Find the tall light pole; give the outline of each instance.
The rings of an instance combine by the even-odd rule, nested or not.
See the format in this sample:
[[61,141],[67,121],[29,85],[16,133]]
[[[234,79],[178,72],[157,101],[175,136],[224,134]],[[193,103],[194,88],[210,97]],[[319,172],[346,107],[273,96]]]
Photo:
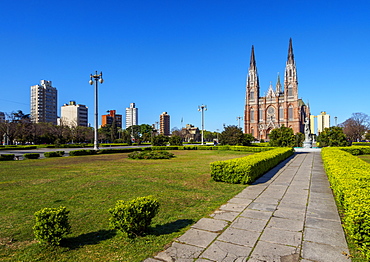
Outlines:
[[94,124],[94,150],[99,150],[98,145],[98,81],[102,84],[104,80],[103,80],[102,76],[102,72],[98,75],[97,71],[96,71],[95,75],[90,74],[90,82],[89,80],[90,85],[93,85],[94,82],[93,79],[95,80],[95,106],[94,113],[95,117]]
[[240,116],[239,115],[236,119],[238,120],[238,128],[240,128],[240,120],[244,118]]
[[207,109],[206,105],[200,105],[202,106],[198,106],[198,111],[199,111],[202,113],[201,116],[202,134],[201,132],[201,145],[204,145],[204,111],[207,111]]

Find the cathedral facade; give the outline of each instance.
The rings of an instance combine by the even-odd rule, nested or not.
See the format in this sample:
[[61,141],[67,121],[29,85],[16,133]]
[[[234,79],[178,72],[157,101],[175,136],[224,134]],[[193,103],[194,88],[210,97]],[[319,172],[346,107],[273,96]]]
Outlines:
[[292,128],[295,133],[299,132],[304,133],[304,125],[306,118],[309,118],[309,108],[302,100],[298,98],[298,84],[297,71],[294,58],[292,43],[292,39],[289,40],[288,55],[285,70],[283,87],[280,81],[280,75],[277,80],[275,88],[270,84],[266,96],[262,97],[260,95],[259,77],[257,71],[256,61],[254,51],[254,45],[252,47],[249,70],[246,85],[246,99],[244,117],[244,132],[251,134],[257,139],[269,140],[269,135],[272,129],[284,126]]

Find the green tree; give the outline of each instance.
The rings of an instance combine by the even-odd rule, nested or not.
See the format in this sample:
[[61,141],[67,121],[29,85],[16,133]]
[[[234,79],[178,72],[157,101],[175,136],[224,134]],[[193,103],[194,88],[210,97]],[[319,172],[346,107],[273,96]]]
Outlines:
[[220,144],[223,145],[243,145],[244,137],[244,135],[241,128],[236,127],[238,126],[232,125],[230,126],[226,126],[224,131],[221,133],[219,138],[220,140]]
[[250,146],[252,142],[256,140],[251,134],[244,134],[243,137],[243,146]]
[[173,135],[169,138],[169,142],[171,146],[181,146],[183,145],[182,140],[183,139],[179,136]]
[[297,132],[295,135],[295,147],[302,147],[303,145],[303,143],[305,139],[305,135],[303,133]]
[[343,128],[335,126],[327,128],[325,128],[320,134],[317,139],[319,143],[320,147],[335,146],[340,146],[338,147],[344,146],[348,146],[348,142],[347,141],[346,136],[343,131]]
[[295,144],[295,138],[294,133],[292,128],[286,127],[283,125],[282,127],[273,129],[270,134],[269,136],[270,140],[269,142],[270,146],[279,147],[293,147]]
[[154,136],[152,137],[151,144],[153,146],[166,146],[167,143],[169,139],[168,137],[161,134],[160,135]]

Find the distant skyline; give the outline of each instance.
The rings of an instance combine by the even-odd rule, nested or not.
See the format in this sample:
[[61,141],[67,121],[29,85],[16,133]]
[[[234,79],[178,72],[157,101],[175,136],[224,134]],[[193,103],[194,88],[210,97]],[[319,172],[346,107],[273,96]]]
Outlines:
[[245,92],[245,82],[248,71],[251,47],[254,46],[262,96],[267,92],[270,82],[275,85],[278,73],[283,74],[287,57],[289,38],[292,38],[299,84],[299,97],[309,104],[312,115],[319,115],[322,110],[331,115],[331,124],[342,123],[357,111],[370,115],[368,96],[370,81],[370,21],[368,17],[370,6],[368,1],[313,1],[199,1],[104,1],[72,1],[18,0],[3,2],[0,12],[3,24],[0,28],[0,75],[0,111],[8,113],[19,110],[30,114],[30,87],[44,80],[51,81],[58,91],[58,116],[62,105],[72,100],[89,107],[89,123],[94,124],[94,89],[89,84],[90,74],[103,71],[104,83],[99,85],[99,117],[109,110],[116,110],[118,114],[125,115],[125,110],[132,102],[140,109],[139,124],[153,124],[159,121],[160,113],[167,112],[171,117],[171,129],[189,124],[201,127],[201,113],[197,110],[200,105],[208,105],[205,114],[205,129],[210,131],[223,130],[223,125],[238,125],[238,118],[244,114]]

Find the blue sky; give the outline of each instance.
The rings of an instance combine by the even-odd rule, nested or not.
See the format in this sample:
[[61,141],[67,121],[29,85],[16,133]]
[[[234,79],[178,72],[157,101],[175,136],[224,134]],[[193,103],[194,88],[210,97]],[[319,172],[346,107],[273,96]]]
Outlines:
[[251,46],[254,45],[262,95],[267,91],[271,80],[275,84],[278,72],[283,76],[287,55],[289,38],[293,38],[293,46],[299,81],[299,97],[310,104],[311,113],[317,115],[324,110],[340,123],[357,111],[369,114],[370,56],[370,5],[368,1],[318,1],[314,0],[274,1],[206,1],[198,0],[128,1],[124,0],[88,1],[1,0],[0,16],[2,20],[0,27],[0,111],[8,113],[19,110],[29,114],[30,85],[38,84],[42,79],[52,81],[58,92],[58,108],[72,100],[89,107],[89,122],[93,125],[94,99],[93,87],[88,84],[90,74],[97,70],[103,72],[105,82],[99,86],[99,115],[113,109],[122,115],[133,101],[139,109],[139,124],[152,124],[159,120],[159,115],[166,110],[171,117],[171,129],[188,123],[201,127],[201,114],[197,110],[199,105],[205,104],[209,108],[205,113],[205,129],[213,131],[223,130],[223,125],[238,125],[237,117],[244,115],[245,83],[248,70]]

